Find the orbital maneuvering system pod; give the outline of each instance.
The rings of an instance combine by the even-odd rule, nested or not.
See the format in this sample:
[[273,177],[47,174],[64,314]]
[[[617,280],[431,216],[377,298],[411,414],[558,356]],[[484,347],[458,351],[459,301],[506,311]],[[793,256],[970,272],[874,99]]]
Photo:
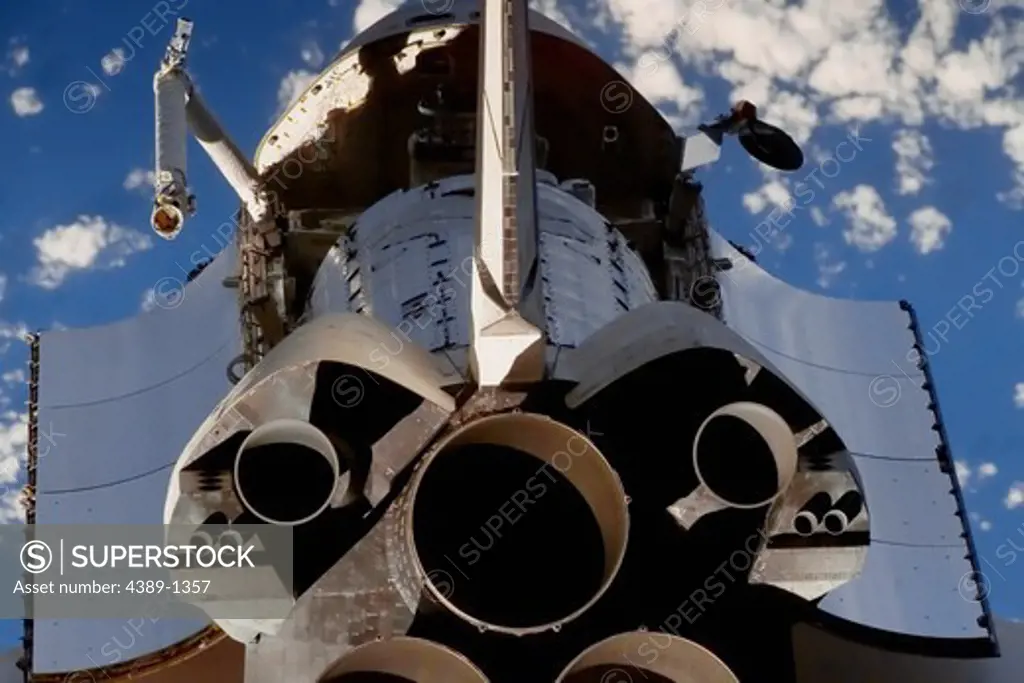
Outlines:
[[[245,683],[387,680],[440,683],[525,680],[714,683],[793,680],[790,631],[824,596],[858,577],[864,568],[870,529],[864,483],[831,416],[757,346],[723,322],[720,277],[731,267],[711,253],[694,171],[717,160],[725,137],[734,136],[755,160],[785,172],[804,163],[799,145],[744,101],[690,137],[678,138],[655,108],[631,91],[627,110],[603,101],[606,83],[626,84],[579,40],[517,0],[448,3],[439,15],[403,8],[353,40],[268,133],[252,163],[241,154],[204,105],[184,68],[191,24],[184,20],[156,77],[158,182],[152,227],[165,239],[176,236],[195,207],[185,180],[184,140],[189,127],[241,198],[238,277],[245,343],[232,389],[187,444],[174,470],[164,516],[169,524],[202,526],[247,525],[289,533],[293,549],[274,596],[249,595],[245,614],[209,595],[194,600],[221,629],[246,646]],[[252,584],[267,585],[267,567],[256,567]]]

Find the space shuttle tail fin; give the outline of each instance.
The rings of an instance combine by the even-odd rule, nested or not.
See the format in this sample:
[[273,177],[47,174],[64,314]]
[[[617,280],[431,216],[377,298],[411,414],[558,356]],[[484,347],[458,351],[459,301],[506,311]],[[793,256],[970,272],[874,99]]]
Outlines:
[[540,326],[539,288],[536,284],[538,244],[535,168],[535,142],[530,67],[530,41],[527,0],[481,0],[477,123],[475,235],[471,296],[472,338],[471,368],[478,386],[537,381],[542,378],[544,365],[544,334]]

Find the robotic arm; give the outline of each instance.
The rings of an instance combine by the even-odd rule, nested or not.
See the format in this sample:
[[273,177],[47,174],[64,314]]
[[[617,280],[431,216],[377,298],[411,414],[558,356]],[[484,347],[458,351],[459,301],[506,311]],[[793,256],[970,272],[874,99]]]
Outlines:
[[180,231],[186,218],[195,213],[195,199],[188,189],[186,177],[186,148],[189,129],[242,201],[250,216],[258,223],[269,215],[268,203],[261,188],[258,174],[252,165],[222,128],[195,89],[185,69],[185,63],[193,26],[189,19],[178,19],[176,30],[154,79],[156,106],[156,173],[154,206],[151,221],[154,231],[164,239],[174,239]]

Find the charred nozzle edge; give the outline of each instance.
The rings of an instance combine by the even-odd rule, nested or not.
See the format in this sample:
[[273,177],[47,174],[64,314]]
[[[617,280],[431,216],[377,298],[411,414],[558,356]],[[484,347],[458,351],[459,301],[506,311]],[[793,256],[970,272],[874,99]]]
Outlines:
[[[644,672],[656,674],[677,683],[740,683],[738,678],[724,662],[708,649],[694,642],[671,634],[637,631],[617,634],[588,647],[570,662],[556,679],[556,683],[564,683],[571,676],[596,667],[610,667],[601,680],[626,680],[641,681],[647,677]],[[645,651],[646,645],[647,661],[639,662],[629,656],[631,652],[635,656]],[[630,677],[627,672],[631,669],[641,675],[637,678]],[[623,672],[621,676],[609,676],[614,671]]]
[[372,641],[358,646],[333,662],[317,679],[317,683],[335,683],[345,675],[359,673],[375,673],[396,676],[412,681],[444,681],[448,683],[487,683],[487,678],[469,659],[448,647],[423,639],[400,636],[385,640]]

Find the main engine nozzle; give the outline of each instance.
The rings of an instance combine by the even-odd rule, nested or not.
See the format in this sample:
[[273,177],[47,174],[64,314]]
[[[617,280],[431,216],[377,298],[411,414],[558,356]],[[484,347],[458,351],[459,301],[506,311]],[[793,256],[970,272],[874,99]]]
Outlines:
[[318,516],[329,506],[337,488],[340,474],[339,457],[329,438],[314,425],[295,419],[278,419],[259,426],[248,435],[240,446],[234,464],[235,491],[244,508],[263,521],[276,525],[293,526],[309,522]]
[[554,630],[585,612],[603,595],[618,572],[626,550],[629,522],[626,496],[618,476],[594,444],[581,433],[539,414],[515,413],[486,417],[466,425],[442,441],[422,462],[393,512],[390,529],[399,538],[388,546],[399,555],[391,564],[407,572],[400,578],[407,600],[418,602],[424,589],[434,602],[478,628],[518,635]]
[[740,683],[729,667],[710,651],[696,643],[670,634],[647,632],[627,632],[610,637],[587,648],[568,665],[559,676],[556,683],[597,683],[650,681],[654,683]]
[[460,654],[444,646],[422,639],[407,637],[397,637],[392,639],[369,642],[355,648],[337,660],[317,679],[317,683],[365,683],[385,681],[389,679],[407,681],[411,683],[487,683],[487,679],[476,666]]

